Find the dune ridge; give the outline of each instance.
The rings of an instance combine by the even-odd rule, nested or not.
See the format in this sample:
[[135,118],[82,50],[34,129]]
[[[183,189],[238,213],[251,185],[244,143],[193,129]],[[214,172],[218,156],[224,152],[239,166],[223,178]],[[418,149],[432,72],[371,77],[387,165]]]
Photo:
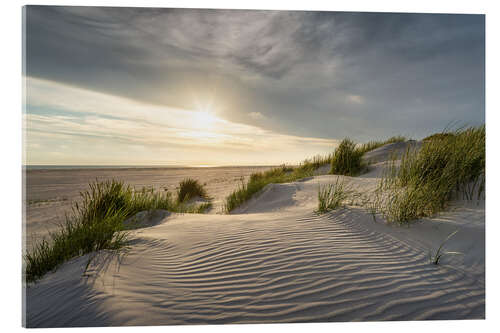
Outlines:
[[[106,250],[73,259],[25,290],[25,326],[32,327],[208,324],[241,323],[317,322],[452,319],[485,319],[485,200],[467,201],[454,201],[449,210],[431,218],[420,219],[408,227],[388,225],[381,218],[376,219],[364,208],[349,204],[345,207],[323,215],[316,215],[318,186],[337,182],[339,178],[359,193],[370,195],[376,188],[387,162],[382,161],[371,165],[369,172],[359,177],[318,175],[297,182],[267,185],[261,192],[228,215],[181,214],[158,212],[152,221],[143,220],[142,228],[132,231],[128,252],[118,255]],[[457,234],[445,244],[445,254],[438,265],[431,264],[429,257],[448,235],[458,230]],[[387,161],[392,150],[382,146],[376,156]],[[93,263],[85,270],[89,258]],[[451,256],[447,251],[460,253]]]

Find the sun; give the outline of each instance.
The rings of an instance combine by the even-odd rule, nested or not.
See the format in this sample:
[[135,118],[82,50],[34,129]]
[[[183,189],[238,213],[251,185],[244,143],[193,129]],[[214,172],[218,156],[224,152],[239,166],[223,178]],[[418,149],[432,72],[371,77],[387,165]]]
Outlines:
[[208,109],[204,108],[200,108],[199,110],[192,113],[191,126],[198,129],[203,130],[214,130],[219,119],[220,118],[217,118],[214,112]]
[[213,131],[223,122],[222,119],[218,118],[215,111],[216,107],[213,100],[201,101],[199,99],[195,99],[194,107],[192,110],[193,112],[191,116],[191,125],[200,130],[206,130]]
[[200,125],[204,125],[204,127],[209,127],[207,128],[213,127],[217,120],[217,118],[212,112],[206,111],[198,111],[195,116],[196,120],[196,122],[200,124]]

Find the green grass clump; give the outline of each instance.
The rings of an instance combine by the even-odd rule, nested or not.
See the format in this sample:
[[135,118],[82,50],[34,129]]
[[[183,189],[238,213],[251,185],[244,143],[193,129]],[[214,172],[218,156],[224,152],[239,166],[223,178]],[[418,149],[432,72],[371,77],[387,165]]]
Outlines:
[[[439,247],[436,251],[435,255],[433,257],[430,252],[429,255],[429,259],[431,264],[438,265],[440,260],[444,253],[442,252],[444,244],[457,233],[458,233],[459,230],[456,230],[447,236],[445,240],[441,243]],[[463,253],[457,252],[445,252],[445,254],[461,254]]]
[[431,216],[446,208],[450,200],[461,193],[465,199],[471,200],[475,195],[479,199],[484,192],[485,176],[485,126],[457,130],[449,135],[440,135],[432,139],[425,141],[419,150],[409,148],[402,157],[399,168],[393,167],[390,175],[386,175],[382,180],[383,186],[389,193],[389,197],[386,201],[382,210],[387,220],[405,223],[418,218]]
[[212,201],[211,203],[210,201],[208,202],[202,203],[196,206],[194,206],[194,210],[188,212],[192,213],[201,214],[205,213],[213,207]]
[[251,174],[250,178],[247,183],[242,182],[239,188],[226,197],[226,201],[223,209],[228,213],[248,200],[256,193],[263,189],[267,185],[273,183],[285,183],[295,181],[304,178],[313,176],[315,168],[312,163],[306,163],[296,167],[283,165],[279,167],[273,168],[264,172],[259,172]]
[[423,141],[439,140],[451,138],[449,137],[454,136],[454,133],[448,132],[443,132],[441,133],[437,133],[429,136],[423,139]]
[[186,202],[194,198],[199,197],[204,198],[208,198],[207,193],[204,187],[197,180],[190,178],[186,178],[180,182],[179,187],[177,194],[177,198],[178,202]]
[[58,231],[50,234],[50,241],[44,239],[31,250],[26,253],[24,257],[25,265],[25,276],[26,282],[33,282],[37,280],[47,273],[55,269],[64,262],[81,255],[105,249],[114,250],[118,250],[124,247],[127,241],[127,233],[120,233],[123,229],[122,223],[126,216],[124,211],[114,211],[110,210],[103,218],[84,221],[83,219],[73,220],[67,219],[66,221]]
[[298,167],[299,169],[303,171],[308,170],[316,170],[325,165],[331,164],[331,161],[333,156],[334,155],[330,154],[325,156],[317,155],[310,159],[305,159]]
[[359,145],[356,144],[348,138],[343,139],[342,141],[335,151],[330,157],[330,162],[332,167],[330,173],[342,175],[355,176],[359,174],[368,166],[363,162],[362,157],[365,153],[373,150],[387,144],[406,141],[406,138],[402,136],[394,136],[384,141],[372,141]]
[[402,136],[398,135],[400,136],[394,136],[384,141],[371,141],[363,144],[358,147],[357,148],[360,153],[363,154],[369,151],[371,151],[380,147],[384,145],[394,143],[400,142],[404,142],[408,139],[406,137]]
[[317,213],[325,213],[329,211],[334,210],[341,206],[344,200],[348,198],[348,191],[343,181],[339,181],[338,177],[335,184],[328,184],[324,186],[319,186],[318,193],[318,208]]
[[348,138],[345,138],[336,149],[333,155],[331,162],[331,174],[354,176],[359,174],[365,167],[362,158],[363,153],[358,149],[356,148],[356,144]]
[[259,181],[249,181],[246,183],[242,182],[238,189],[234,191],[226,197],[224,207],[224,212],[229,213],[233,210],[241,205],[248,200],[255,194],[264,188],[267,184],[271,183],[264,180],[259,179]]
[[322,156],[318,155],[310,159],[305,160],[297,166],[290,166],[284,165],[270,169],[264,172],[259,172],[251,174],[250,178],[246,183],[242,182],[239,188],[226,197],[224,208],[225,213],[229,213],[251,198],[255,194],[261,190],[267,185],[273,183],[284,183],[296,181],[305,178],[313,176],[315,171],[322,166],[330,164],[331,162],[332,155]]
[[[267,185],[271,183],[286,183],[313,176],[315,171],[323,166],[328,165],[332,166],[333,173],[347,175],[357,175],[363,170],[365,166],[362,162],[361,158],[365,151],[376,148],[375,142],[371,144],[370,149],[365,146],[357,147],[353,142],[348,139],[344,139],[334,153],[324,156],[318,155],[310,159],[306,159],[296,167],[282,165],[282,166],[263,172],[255,173],[251,175],[247,183],[242,182],[238,189],[232,192],[226,199],[224,210],[228,213],[248,200]],[[376,145],[381,145],[393,142],[404,141],[405,137],[394,137],[382,142],[376,142]]]
[[48,272],[55,269],[64,262],[77,256],[105,249],[116,250],[125,247],[127,240],[127,234],[124,230],[123,221],[141,211],[163,209],[173,212],[186,213],[200,213],[211,207],[210,202],[199,205],[188,205],[184,203],[179,203],[173,200],[170,192],[156,192],[144,188],[140,191],[135,191],[129,186],[114,180],[90,183],[88,191],[81,192],[81,201],[73,204],[72,212],[67,215],[59,230],[49,235],[49,240],[44,239],[24,254],[24,271],[26,282],[34,282]]

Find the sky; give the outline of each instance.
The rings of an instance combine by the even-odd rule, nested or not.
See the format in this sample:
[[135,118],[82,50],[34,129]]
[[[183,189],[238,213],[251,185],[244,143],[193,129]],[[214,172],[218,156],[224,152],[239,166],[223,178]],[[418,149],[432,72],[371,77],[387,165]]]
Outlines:
[[272,165],[298,162],[306,158],[331,152],[342,138],[348,137],[358,142],[384,139],[394,135],[404,135],[417,140],[451,126],[479,125],[485,122],[485,28],[483,15],[410,14],[372,13],[129,8],[29,6],[25,10],[25,67],[23,71],[25,90],[24,134],[25,164],[94,165],[179,165],[202,166],[229,165]]

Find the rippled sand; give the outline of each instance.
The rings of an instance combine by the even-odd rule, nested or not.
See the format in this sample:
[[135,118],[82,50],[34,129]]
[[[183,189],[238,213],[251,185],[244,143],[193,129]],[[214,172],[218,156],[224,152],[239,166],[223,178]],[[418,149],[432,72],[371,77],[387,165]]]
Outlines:
[[[388,320],[452,319],[485,318],[484,247],[484,201],[472,204],[456,201],[452,210],[432,219],[421,220],[409,228],[389,226],[379,220],[374,222],[372,216],[359,207],[352,206],[319,216],[313,213],[317,205],[318,184],[334,183],[337,176],[318,176],[301,182],[268,186],[261,194],[232,215],[215,215],[169,214],[156,225],[134,231],[130,248],[126,255],[118,256],[103,252],[99,254],[90,269],[83,275],[88,256],[74,259],[27,290],[27,326],[32,327],[251,323]],[[445,256],[439,266],[429,264],[429,251],[437,248],[446,236],[458,229],[459,233],[446,244],[446,251],[461,251],[463,255]],[[375,188],[378,180],[376,170],[362,178],[344,178],[359,190],[368,193]]]

